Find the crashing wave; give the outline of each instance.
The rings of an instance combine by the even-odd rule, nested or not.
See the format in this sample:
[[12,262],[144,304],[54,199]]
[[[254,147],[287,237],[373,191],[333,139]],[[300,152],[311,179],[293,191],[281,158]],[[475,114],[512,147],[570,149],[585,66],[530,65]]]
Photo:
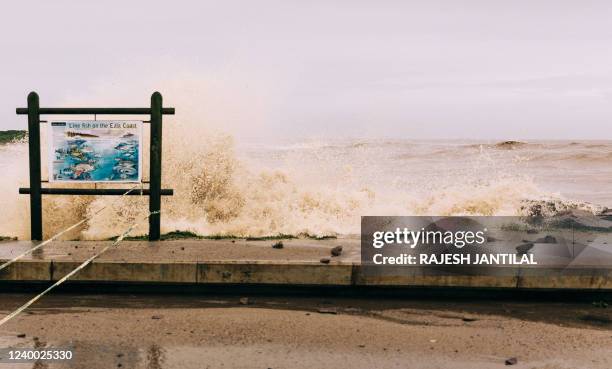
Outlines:
[[[164,157],[164,187],[174,188],[176,196],[163,198],[162,232],[182,230],[204,235],[263,236],[277,234],[297,235],[306,233],[317,236],[359,234],[359,218],[363,215],[385,215],[564,216],[568,214],[612,217],[612,212],[605,207],[586,202],[570,201],[552,197],[550,192],[542,190],[540,177],[550,180],[548,167],[539,168],[540,176],[534,179],[524,169],[523,162],[516,164],[516,153],[502,150],[467,151],[464,142],[417,143],[384,141],[384,145],[364,145],[365,140],[350,142],[340,150],[325,150],[326,143],[298,146],[279,152],[277,146],[249,151],[255,158],[240,157],[235,153],[233,139],[229,136],[197,131],[198,126],[185,124],[182,128],[165,132]],[[43,201],[45,235],[49,236],[111,202],[112,198],[76,196],[49,196]],[[123,200],[121,205],[68,236],[74,239],[105,239],[116,235],[147,209],[145,197],[134,196]],[[0,182],[0,188],[7,193],[15,193],[17,186],[27,186],[27,144],[1,146],[3,169],[15,180]],[[9,220],[0,225],[0,235],[28,238],[28,197],[14,195],[0,200]],[[559,149],[558,144],[537,144],[529,144],[536,150]],[[507,141],[496,144],[503,148],[517,147],[526,144],[518,141]],[[146,226],[135,233],[146,234]]]

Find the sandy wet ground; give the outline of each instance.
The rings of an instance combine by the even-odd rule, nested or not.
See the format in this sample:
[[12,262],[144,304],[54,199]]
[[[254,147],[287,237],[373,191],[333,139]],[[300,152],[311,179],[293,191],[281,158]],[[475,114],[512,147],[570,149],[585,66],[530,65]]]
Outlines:
[[[108,295],[89,296],[56,294],[45,298],[32,309],[0,328],[0,346],[31,347],[75,347],[75,359],[68,364],[47,363],[10,365],[0,363],[0,368],[218,368],[485,368],[506,367],[504,361],[512,356],[518,358],[517,368],[612,368],[612,308],[597,307],[589,303],[564,303],[488,301],[469,302],[461,301],[399,299],[289,298],[250,296],[247,306],[240,303],[240,296],[215,296],[199,297]],[[18,306],[30,296],[25,294],[3,294],[0,303],[2,315]]]

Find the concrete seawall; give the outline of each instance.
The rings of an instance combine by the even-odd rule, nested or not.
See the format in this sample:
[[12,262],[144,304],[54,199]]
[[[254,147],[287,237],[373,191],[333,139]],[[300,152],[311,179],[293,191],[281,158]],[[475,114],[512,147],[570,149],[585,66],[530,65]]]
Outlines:
[[[430,287],[462,287],[516,289],[580,289],[602,291],[612,291],[612,263],[603,263],[596,267],[583,267],[576,269],[549,268],[533,270],[519,267],[507,268],[499,276],[479,275],[433,275],[419,266],[397,275],[372,275],[360,262],[359,239],[334,239],[330,240],[286,240],[282,249],[271,248],[273,241],[217,240],[184,240],[156,242],[126,241],[106,253],[67,282],[94,282],[122,284],[136,283],[155,284],[196,284],[221,285],[225,284],[305,286]],[[111,241],[56,241],[0,271],[0,283],[52,282],[61,278]],[[11,259],[35,244],[24,241],[0,242],[0,262]],[[330,249],[341,244],[344,250],[340,257],[330,257]],[[328,264],[320,263],[323,257],[331,258]]]

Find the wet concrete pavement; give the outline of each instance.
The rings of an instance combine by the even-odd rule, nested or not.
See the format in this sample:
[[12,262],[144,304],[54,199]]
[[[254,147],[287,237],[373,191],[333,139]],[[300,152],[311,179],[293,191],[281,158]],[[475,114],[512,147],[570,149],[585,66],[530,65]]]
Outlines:
[[[420,266],[386,266],[380,273],[360,262],[360,240],[355,238],[321,240],[305,239],[283,240],[283,248],[271,247],[278,241],[222,240],[182,240],[154,242],[126,241],[111,249],[73,277],[68,282],[112,283],[119,285],[138,283],[158,284],[213,285],[241,284],[248,285],[318,286],[341,287],[450,287],[518,289],[584,289],[593,291],[612,290],[612,256],[608,242],[601,238],[598,243],[584,239],[585,249],[575,257],[571,256],[556,264],[559,258],[555,257],[552,264],[532,266],[495,266],[479,269],[459,270]],[[57,281],[112,241],[55,241],[0,272],[0,284]],[[32,242],[10,241],[0,243],[0,260],[8,260],[33,246]],[[512,244],[500,242],[496,247],[508,248],[508,252],[516,252]],[[340,256],[331,256],[331,250],[340,245],[344,248]]]
[[[31,368],[286,368],[502,368],[506,359],[516,356],[519,368],[612,368],[612,309],[590,303],[526,302],[490,300],[469,301],[465,300],[355,299],[327,297],[296,298],[237,295],[204,296],[104,295],[57,294],[48,296],[25,313],[0,328],[0,344],[5,347],[74,347],[75,357],[72,362],[7,365],[0,363],[0,367]],[[2,294],[0,313],[6,314],[29,298],[26,294]]]

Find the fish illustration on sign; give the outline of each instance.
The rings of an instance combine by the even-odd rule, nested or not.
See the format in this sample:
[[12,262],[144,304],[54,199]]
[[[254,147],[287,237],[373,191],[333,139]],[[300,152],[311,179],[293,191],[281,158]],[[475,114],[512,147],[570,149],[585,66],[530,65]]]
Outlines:
[[63,122],[51,122],[50,127],[50,181],[73,182],[139,182],[141,178],[141,152],[142,122],[129,121],[129,124],[123,124],[127,121],[65,121]]

